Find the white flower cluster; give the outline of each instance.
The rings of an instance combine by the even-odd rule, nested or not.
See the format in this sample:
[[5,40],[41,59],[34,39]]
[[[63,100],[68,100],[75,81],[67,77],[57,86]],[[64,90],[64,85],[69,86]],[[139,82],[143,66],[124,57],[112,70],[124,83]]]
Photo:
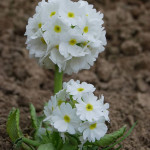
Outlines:
[[41,66],[48,69],[53,69],[55,64],[57,64],[60,71],[63,71],[68,74],[75,73],[82,69],[89,69],[98,56],[99,53],[103,51],[106,44],[106,40],[105,36],[106,32],[102,26],[103,22],[102,17],[103,19],[103,14],[97,11],[93,7],[93,5],[89,5],[86,1],[81,0],[77,2],[73,2],[69,0],[48,0],[48,2],[42,0],[36,8],[36,12],[34,16],[29,19],[25,34],[27,37],[26,45],[27,43],[27,48],[31,57],[35,57],[40,65]]
[[95,89],[93,85],[78,81],[71,80],[67,83],[63,83],[63,89],[54,96],[52,96],[50,101],[49,101],[47,106],[44,107],[44,113],[46,117],[44,121],[48,121],[52,127],[56,130],[58,130],[58,132],[63,133],[67,132],[71,134],[78,134],[82,137],[83,141],[87,141],[93,142],[96,140],[98,140],[106,134],[107,130],[107,126],[105,125],[105,121],[109,121],[109,116],[108,118],[109,111],[106,109],[110,108],[108,103],[104,104],[104,96],[102,96],[99,100],[95,95],[94,97],[93,91],[94,93]]

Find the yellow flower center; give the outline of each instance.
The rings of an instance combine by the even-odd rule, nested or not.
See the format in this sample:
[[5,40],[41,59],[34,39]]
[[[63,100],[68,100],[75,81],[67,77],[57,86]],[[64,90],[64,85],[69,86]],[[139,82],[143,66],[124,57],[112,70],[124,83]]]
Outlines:
[[39,23],[38,26],[38,28],[41,28],[42,27],[42,23]]
[[51,12],[50,17],[54,16],[56,14],[55,10],[54,12]]
[[58,106],[60,106],[64,101],[60,99],[59,101],[58,99]]
[[61,27],[57,25],[55,25],[54,30],[56,33],[60,33],[61,31]]
[[70,18],[74,18],[75,16],[73,12],[68,12],[68,17]]
[[43,44],[47,44],[46,43],[43,37],[42,36],[41,40]]
[[56,45],[55,47],[58,51],[59,49],[59,45]]
[[53,112],[54,108],[52,105],[52,110]]
[[88,16],[88,14],[85,15]]
[[65,122],[69,123],[70,121],[70,117],[67,115],[65,115],[64,118]]
[[88,26],[85,26],[83,30],[84,33],[88,33]]
[[69,44],[73,46],[74,45],[77,43],[76,39],[71,39],[69,42]]
[[93,109],[93,105],[89,104],[86,105],[86,110],[88,111],[92,111]]
[[98,123],[93,123],[95,124],[91,124],[89,128],[92,130],[96,128],[97,124]]
[[89,42],[83,42],[83,46],[86,46],[88,43]]
[[84,88],[78,88],[77,90],[80,92],[84,91]]

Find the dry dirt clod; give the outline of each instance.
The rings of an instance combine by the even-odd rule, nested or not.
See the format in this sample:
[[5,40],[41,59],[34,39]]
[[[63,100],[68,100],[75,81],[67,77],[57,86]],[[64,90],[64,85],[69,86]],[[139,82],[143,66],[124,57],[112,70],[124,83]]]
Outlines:
[[113,67],[113,65],[108,62],[107,61],[103,59],[103,60],[100,61],[97,69],[97,75],[100,80],[107,82],[110,80]]
[[150,94],[140,93],[137,94],[138,103],[143,107],[148,107],[146,108],[150,109],[150,99],[149,101]]
[[146,50],[150,50],[150,33],[146,32],[142,32],[138,35],[138,39],[143,48],[144,52]]
[[121,51],[126,55],[134,55],[139,54],[142,50],[141,46],[139,46],[141,45],[131,40],[127,40],[129,41],[125,41],[121,46]]
[[137,85],[138,90],[141,92],[146,92],[148,88],[148,86],[143,79],[139,78],[141,79],[138,79],[136,83]]

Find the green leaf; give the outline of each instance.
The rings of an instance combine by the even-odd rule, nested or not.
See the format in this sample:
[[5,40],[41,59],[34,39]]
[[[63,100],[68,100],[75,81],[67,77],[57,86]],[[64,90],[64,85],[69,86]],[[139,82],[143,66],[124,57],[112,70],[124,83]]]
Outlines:
[[22,142],[23,142],[28,145],[37,147],[42,144],[42,142],[30,139],[23,137],[22,138]]
[[22,141],[23,143],[22,138],[17,139],[14,143],[14,146],[12,146],[16,149],[19,149],[22,145]]
[[119,140],[117,141],[113,144],[107,148],[103,149],[104,150],[108,150],[112,148],[116,145],[120,143],[129,136],[135,127],[137,123],[136,121],[130,129],[125,136],[124,136]]
[[33,128],[36,129],[38,128],[37,118],[36,113],[35,106],[34,108],[33,104],[30,104],[30,108],[31,120]]
[[19,109],[15,109],[13,108],[8,117],[7,123],[6,126],[7,129],[6,129],[9,136],[14,143],[18,138],[20,138],[22,135],[19,125],[20,114]]
[[87,145],[89,146],[83,146],[83,150],[98,150],[99,147],[97,146],[91,145]]
[[124,134],[126,130],[126,126],[123,126],[123,127],[119,129],[119,130],[112,133],[111,134],[107,134],[98,141],[97,141],[92,144],[99,146],[105,147],[111,144],[117,140],[119,138],[124,135]]
[[63,145],[63,146],[61,150],[77,150],[78,148],[78,143],[75,137],[71,136],[72,135],[67,135],[68,139],[66,141]]
[[22,148],[25,150],[34,150],[32,146],[30,144],[30,146],[25,144],[25,142],[24,144],[22,138],[20,138],[18,139],[14,142],[13,148],[16,150],[20,150]]
[[53,132],[51,136],[53,145],[56,147],[58,147],[58,142],[61,143],[62,141],[62,140],[58,132]]
[[36,115],[36,111],[34,105],[32,104],[30,104],[30,111],[32,124],[33,128],[37,130],[39,128],[42,126],[42,121],[44,120],[45,116],[44,115],[40,116],[38,116]]
[[72,25],[71,26],[72,29],[76,27]]
[[30,109],[31,119],[32,127],[35,129],[34,134],[34,139],[37,140],[41,140],[41,136],[43,135],[39,135],[39,131],[41,127],[43,122],[42,122],[44,118],[43,114],[42,116],[38,116],[37,117],[35,108],[32,103],[31,105],[30,103]]
[[43,144],[46,144],[52,142],[51,132],[47,130],[46,131],[45,135],[41,135],[41,140]]
[[37,150],[55,150],[55,149],[52,143],[47,143],[49,144],[43,144],[39,146]]
[[43,114],[42,116],[38,116],[37,119],[37,125],[39,129],[42,125],[43,121],[45,117]]

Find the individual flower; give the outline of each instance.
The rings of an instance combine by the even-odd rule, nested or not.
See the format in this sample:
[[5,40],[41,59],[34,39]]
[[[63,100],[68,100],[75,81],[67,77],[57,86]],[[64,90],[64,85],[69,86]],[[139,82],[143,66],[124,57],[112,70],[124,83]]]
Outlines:
[[78,80],[74,81],[72,78],[71,80],[67,82],[63,82],[63,89],[65,89],[66,90],[68,85],[71,86],[74,84],[75,81],[76,83],[80,84],[80,81]]
[[56,92],[56,96],[57,106],[59,106],[64,102],[66,102],[66,91],[64,89],[62,90],[57,93]]
[[65,90],[62,90],[58,92],[58,94],[57,92],[55,96],[51,96],[51,98],[48,103],[48,105],[44,107],[44,113],[46,117],[44,120],[45,121],[51,121],[51,117],[53,113],[53,112],[56,108],[56,107],[61,105],[62,103],[66,101],[66,94]]
[[104,97],[105,96],[101,95],[101,98],[98,100],[100,104],[100,111],[101,109],[100,115],[105,117],[106,122],[107,121],[110,121],[109,116],[109,111],[106,109],[109,109],[109,104],[107,103],[104,104]]
[[43,35],[46,40],[47,42],[48,40],[49,45],[52,46],[56,46],[58,41],[59,41],[60,44],[62,40],[63,41],[64,38],[70,28],[70,27],[66,25],[64,21],[63,21],[61,17],[55,17],[55,15],[51,21],[47,22],[43,25],[42,29],[44,32],[44,34]]
[[102,118],[99,118],[99,120],[94,122],[87,122],[87,121],[83,123],[82,122],[79,128],[79,130],[82,134],[83,132],[83,138],[84,140],[88,140],[90,142],[95,142],[95,140],[99,140],[106,134],[107,130],[107,126],[105,125],[105,121],[104,117],[100,117]]
[[67,92],[71,95],[72,95],[74,100],[80,100],[82,96],[86,93],[91,93],[95,91],[95,89],[93,85],[91,84],[87,84],[86,82],[82,82],[80,85],[80,82],[76,81],[78,82],[76,82],[72,80],[71,83],[72,84],[68,84],[66,89],[66,93]]
[[77,115],[79,116],[81,120],[86,121],[87,119],[90,123],[91,122],[99,120],[100,116],[100,108],[99,101],[97,101],[97,97],[93,95],[95,94],[91,93],[90,94],[86,94],[82,96],[82,100],[80,100],[78,104],[76,104],[77,111]]
[[[59,51],[61,55],[63,55],[66,59],[71,56],[74,57],[78,57],[85,56],[85,55],[90,53],[90,49],[89,51],[86,47],[82,47],[77,44],[79,43],[83,43],[88,40],[83,36],[81,35],[83,34],[78,34],[75,32],[71,30],[70,29],[70,33],[66,36],[62,37],[64,38],[64,41],[60,43],[59,47]],[[68,60],[70,60],[69,58]]]
[[52,117],[53,124],[54,128],[55,128],[60,132],[67,132],[71,134],[75,134],[78,127],[80,123],[80,119],[78,118],[76,114],[76,110],[75,108],[73,109],[69,103],[62,103],[59,108],[58,106],[54,111]]
[[31,41],[29,40],[34,39],[40,36],[41,36],[42,32],[41,28],[43,24],[41,19],[41,15],[40,14],[36,14],[32,17],[34,18],[29,18],[28,23],[27,27],[26,25],[26,30],[25,34],[27,37],[27,43],[26,43],[28,46],[28,41]]
[[31,49],[29,52],[30,57],[43,58],[45,55],[46,50],[47,52],[47,46],[46,42],[41,34],[40,36],[39,34],[39,37],[32,39],[26,42],[28,45],[27,44],[27,49]]
[[66,3],[62,3],[60,10],[60,11],[59,15],[63,18],[64,22],[65,22],[70,26],[74,26],[78,25],[78,21],[84,14],[84,9],[80,8],[80,3],[76,2],[73,2],[69,0],[67,2],[67,6]]
[[93,6],[84,1],[73,2],[70,0],[47,0],[49,1],[42,0],[36,8],[36,12],[34,16],[29,19],[25,34],[27,37],[27,42],[26,40],[27,47],[30,56],[35,58],[41,67],[48,69],[53,69],[56,64],[59,68],[59,72],[63,71],[65,73],[69,74],[76,73],[80,70],[84,69],[88,69],[93,65],[97,58],[99,54],[103,51],[106,44],[106,38],[105,36],[106,32],[102,26],[103,22],[102,17],[103,19],[103,14],[102,14],[94,9]]
[[44,107],[44,113],[46,117],[44,120],[45,121],[51,121],[51,116],[53,112],[57,106],[57,103],[56,96],[51,96],[51,100],[49,100],[48,105]]

